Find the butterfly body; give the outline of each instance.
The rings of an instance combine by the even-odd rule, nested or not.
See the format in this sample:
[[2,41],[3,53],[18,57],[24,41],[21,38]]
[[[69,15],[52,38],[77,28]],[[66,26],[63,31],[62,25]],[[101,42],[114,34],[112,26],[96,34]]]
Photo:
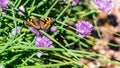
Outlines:
[[55,21],[55,19],[53,18],[37,18],[35,19],[29,19],[25,20],[25,23],[29,25],[30,26],[31,26],[37,29],[46,29],[51,23]]

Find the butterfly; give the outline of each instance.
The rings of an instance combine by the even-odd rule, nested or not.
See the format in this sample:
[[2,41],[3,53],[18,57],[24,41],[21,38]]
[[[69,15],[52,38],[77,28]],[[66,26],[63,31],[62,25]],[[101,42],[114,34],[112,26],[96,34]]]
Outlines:
[[30,26],[31,26],[37,29],[46,29],[51,23],[55,21],[55,19],[53,18],[37,18],[35,19],[29,19],[25,20],[25,23],[29,25]]

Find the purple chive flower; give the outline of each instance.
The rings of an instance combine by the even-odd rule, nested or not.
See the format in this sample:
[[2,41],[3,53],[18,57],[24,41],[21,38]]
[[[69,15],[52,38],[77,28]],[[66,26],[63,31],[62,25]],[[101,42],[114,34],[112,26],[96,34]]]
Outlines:
[[47,48],[51,47],[49,48],[55,47],[51,44],[53,43],[50,39],[45,36],[37,36],[35,41],[35,45],[39,47],[47,47],[45,48],[49,47]]
[[19,25],[15,31],[15,28],[12,29],[11,34],[14,35],[17,33],[20,33],[21,29],[21,27]]
[[112,10],[114,6],[113,4],[113,0],[94,0],[94,3],[97,5],[98,9],[102,11],[103,12],[111,13]]
[[50,30],[50,31],[54,33],[55,32],[57,31],[57,27],[56,26],[52,26]]
[[75,0],[72,2],[72,6],[78,5],[76,4],[80,1],[79,0]]
[[92,30],[92,28],[93,26],[89,23],[85,21],[81,21],[81,22],[75,24],[77,34],[81,37],[84,37],[90,34]]
[[30,31],[37,36],[40,36],[41,34],[38,30],[33,27],[29,27]]
[[0,8],[7,8],[8,6],[8,0],[0,0]]
[[25,9],[23,5],[22,5],[18,8],[19,14],[24,14],[25,13]]

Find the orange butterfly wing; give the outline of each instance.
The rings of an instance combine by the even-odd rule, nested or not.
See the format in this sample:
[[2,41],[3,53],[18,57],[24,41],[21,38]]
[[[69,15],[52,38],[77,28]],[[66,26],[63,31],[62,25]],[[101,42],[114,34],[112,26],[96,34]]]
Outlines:
[[48,18],[44,19],[46,18],[41,18],[41,29],[45,29],[46,28],[53,22],[54,22],[55,19],[53,18]]
[[55,19],[53,18],[48,18],[44,19],[46,18],[42,18],[40,19],[28,19],[24,22],[27,22],[25,23],[37,29],[44,29],[48,27]]

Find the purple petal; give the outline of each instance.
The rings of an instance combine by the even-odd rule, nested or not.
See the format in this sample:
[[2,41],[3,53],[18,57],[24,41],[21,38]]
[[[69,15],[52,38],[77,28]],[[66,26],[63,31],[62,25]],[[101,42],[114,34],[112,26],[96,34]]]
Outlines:
[[45,36],[37,36],[35,41],[35,45],[39,47],[53,47],[52,42],[50,39]]
[[90,34],[92,30],[92,28],[93,26],[89,23],[85,21],[82,21],[76,24],[75,25],[77,34],[81,37],[84,37]]
[[7,8],[8,6],[8,0],[0,0],[0,8]]
[[19,12],[19,14],[24,14],[25,13],[25,9],[23,5],[21,5],[18,10]]
[[6,14],[7,13],[6,10],[2,9],[2,14]]
[[33,27],[29,27],[30,31],[33,33],[38,36],[42,34],[38,31],[38,30]]
[[78,5],[76,4],[80,1],[79,0],[75,0],[72,2],[72,6]]
[[52,32],[56,32],[57,31],[57,27],[56,26],[52,26],[50,30]]
[[114,0],[94,0],[94,2],[100,11],[101,10],[103,12],[111,13],[112,10],[114,6],[113,1]]
[[[12,30],[11,33],[12,35],[15,35],[16,33],[20,33],[21,30],[21,27],[20,26],[17,27],[17,30],[15,31],[15,28],[13,29]],[[17,32],[16,32],[17,31]]]

